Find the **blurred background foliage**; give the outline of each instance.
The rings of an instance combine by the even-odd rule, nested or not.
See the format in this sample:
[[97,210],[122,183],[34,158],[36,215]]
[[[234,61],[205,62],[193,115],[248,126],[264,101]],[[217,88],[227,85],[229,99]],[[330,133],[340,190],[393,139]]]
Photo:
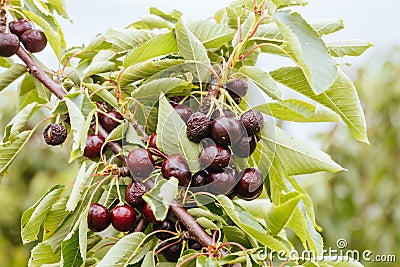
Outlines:
[[[44,123],[36,132],[34,136],[23,149],[11,166],[7,174],[3,177],[0,188],[0,267],[15,267],[26,266],[30,255],[30,249],[37,244],[23,245],[20,236],[20,219],[23,212],[39,199],[41,195],[45,193],[51,185],[58,184],[68,184],[72,182],[77,173],[76,164],[68,165],[69,151],[61,147],[51,147],[47,146],[42,137],[42,132],[47,123]],[[17,96],[14,89],[10,88],[0,93],[0,138],[3,137],[5,127],[7,124],[17,112]],[[38,112],[36,117],[31,120],[26,127],[33,128],[35,124],[46,116]]]
[[329,135],[321,136],[323,149],[349,171],[335,174],[319,174],[308,180],[308,190],[316,206],[316,215],[319,223],[324,229],[323,233],[326,247],[337,249],[336,243],[339,238],[347,239],[348,245],[347,249],[355,249],[359,251],[370,250],[375,255],[396,255],[397,263],[362,263],[368,266],[399,266],[400,256],[400,196],[399,192],[400,172],[400,49],[394,49],[384,56],[376,55],[369,60],[366,66],[360,68],[355,82],[363,105],[368,126],[368,134],[370,141],[370,146],[355,142],[347,130],[339,125],[332,130]]
[[[356,84],[365,109],[371,146],[356,142],[345,128],[340,125],[332,129],[330,133],[319,136],[323,149],[349,171],[336,174],[319,174],[306,177],[301,179],[314,201],[318,221],[324,230],[325,246],[336,250],[336,241],[340,238],[345,238],[349,243],[348,249],[370,250],[375,254],[394,254],[400,262],[399,250],[400,246],[400,195],[398,191],[400,174],[400,49],[395,49],[384,57],[380,55],[370,60],[368,64],[359,70]],[[50,186],[59,183],[70,184],[77,173],[76,165],[68,165],[69,152],[62,147],[49,147],[44,142],[42,136],[43,125],[19,155],[0,185],[0,265],[9,267],[26,266],[30,250],[35,244],[23,247],[20,237],[20,219],[22,212],[35,202]],[[0,138],[6,125],[16,113],[17,97],[14,90],[10,89],[0,92]],[[27,126],[32,128],[39,119],[39,115]],[[398,266],[398,263],[387,263],[378,266]],[[376,266],[376,264],[361,262],[367,266]]]

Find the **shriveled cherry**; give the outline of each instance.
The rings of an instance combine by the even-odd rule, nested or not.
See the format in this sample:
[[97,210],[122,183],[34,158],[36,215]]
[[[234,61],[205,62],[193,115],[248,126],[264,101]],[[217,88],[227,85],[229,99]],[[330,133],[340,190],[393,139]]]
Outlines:
[[231,154],[230,149],[217,144],[210,144],[212,145],[205,146],[201,151],[199,160],[202,167],[207,168],[207,170],[211,171],[215,171],[220,170],[228,166],[230,160]]
[[111,212],[111,219],[113,227],[117,230],[121,232],[126,232],[130,230],[133,226],[135,222],[136,218],[136,213],[134,209],[131,206],[127,205],[123,205],[119,206],[115,206]]
[[48,145],[55,146],[62,144],[66,140],[67,136],[67,131],[65,127],[63,125],[59,124],[49,124],[45,129],[43,132],[43,136],[45,141]]
[[106,229],[111,223],[111,215],[107,208],[97,203],[94,203],[90,205],[87,218],[88,228],[93,231],[96,232],[100,232]]
[[128,204],[134,207],[138,207],[142,206],[145,203],[142,197],[147,191],[146,185],[140,182],[134,182],[127,186],[127,187],[125,191],[125,199]]
[[192,114],[189,118],[187,122],[187,130],[186,130],[188,138],[193,141],[198,143],[202,140],[206,138],[211,136],[211,121],[204,113],[198,112]]
[[239,174],[239,180],[237,184],[235,189],[236,189],[237,196],[243,199],[247,200],[251,200],[256,198],[262,193],[263,187],[263,177],[261,171],[255,168],[248,168],[244,170]]
[[163,163],[161,169],[163,177],[167,179],[174,177],[178,179],[180,187],[181,186],[188,186],[191,180],[191,172],[188,164],[187,161],[182,155],[178,154],[174,154],[166,158]]
[[263,116],[261,112],[257,110],[249,110],[242,114],[240,120],[243,124],[249,136],[255,135],[259,133],[263,127],[264,121]]
[[127,161],[127,166],[133,176],[137,178],[146,178],[151,174],[154,169],[154,164],[155,164],[151,154],[149,151],[143,148],[138,148],[133,150],[128,154]]
[[88,135],[86,141],[86,146],[84,150],[84,156],[90,159],[93,159],[99,156],[100,156],[101,151],[102,147],[103,146],[105,141],[103,137],[98,135],[90,134],[92,135]]

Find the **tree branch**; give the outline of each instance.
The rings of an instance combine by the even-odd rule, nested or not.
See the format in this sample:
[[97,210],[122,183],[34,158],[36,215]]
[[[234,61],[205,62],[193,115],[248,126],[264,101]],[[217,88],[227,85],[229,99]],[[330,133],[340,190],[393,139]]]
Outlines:
[[[44,85],[54,94],[60,99],[67,95],[67,91],[61,86],[63,85],[57,83],[53,80],[41,69],[30,55],[29,55],[21,46],[17,54],[21,59],[27,66],[30,74]],[[208,246],[212,243],[212,239],[197,222],[186,210],[181,204],[174,200],[170,208],[170,209],[177,217],[183,224],[188,230],[192,236],[196,238],[204,246]],[[122,147],[117,143],[113,142],[109,142],[108,145],[114,154],[120,154]],[[107,131],[102,127],[101,123],[99,123],[98,128],[98,132],[102,137],[106,139],[108,135]],[[149,179],[146,184],[152,188],[155,184]],[[126,166],[126,160],[124,157],[120,157],[123,164]]]

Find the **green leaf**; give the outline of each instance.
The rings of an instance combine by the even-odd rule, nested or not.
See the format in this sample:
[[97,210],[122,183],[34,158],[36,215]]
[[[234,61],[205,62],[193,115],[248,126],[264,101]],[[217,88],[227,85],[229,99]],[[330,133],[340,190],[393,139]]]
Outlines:
[[12,162],[18,154],[22,149],[34,132],[34,130],[29,130],[31,131],[25,131],[21,133],[16,137],[14,141],[10,141],[3,143],[0,144],[0,178],[4,175],[7,170],[7,169]]
[[318,105],[316,106],[307,102],[301,100],[295,99],[288,99],[286,100],[282,100],[278,102],[270,103],[265,104],[254,107],[254,108],[264,113],[282,120],[292,121],[299,122],[337,122],[339,117],[337,114],[326,108],[322,106]]
[[9,68],[14,65],[14,63],[13,59],[4,57],[0,57],[0,67],[7,68]]
[[[210,61],[208,57],[207,52],[204,46],[200,40],[196,38],[194,34],[190,31],[187,25],[181,20],[176,25],[176,39],[178,44],[178,48],[179,54],[186,58],[186,59],[191,60],[196,62],[200,62],[211,68]],[[209,77],[210,73],[206,67],[196,63],[194,70],[197,78],[201,81],[205,81]]]
[[177,23],[181,17],[182,15],[183,14],[179,11],[174,9],[172,12],[168,13],[166,13],[155,7],[151,7],[149,10],[151,15],[152,14],[155,15],[164,19],[172,23]]
[[257,240],[264,245],[276,251],[287,250],[283,243],[271,236],[267,234],[267,232],[258,222],[254,220],[253,216],[240,206],[231,201],[230,199],[222,195],[217,196],[217,200],[230,218],[239,228]]
[[133,82],[139,81],[139,80],[150,77],[162,71],[179,65],[184,63],[185,61],[181,59],[164,59],[160,60],[150,60],[133,65],[123,70],[120,76],[120,85],[127,85]]
[[27,70],[26,66],[17,63],[13,65],[4,71],[0,74],[0,92],[10,85],[13,82],[27,72]]
[[291,194],[284,202],[277,205],[273,205],[268,211],[265,220],[270,231],[272,235],[278,235],[288,223],[298,204],[302,196],[296,192],[292,192],[296,194]]
[[7,125],[5,129],[5,134],[3,138],[3,142],[11,141],[11,142],[17,139],[21,131],[27,122],[37,109],[38,104],[36,103],[31,103],[24,108],[16,115],[14,117]]
[[62,242],[61,247],[62,260],[63,264],[62,266],[75,267],[79,267],[83,264],[83,260],[80,254],[79,245],[79,235],[78,231],[74,231]]
[[[80,218],[79,229],[78,227],[79,241],[79,249],[81,256],[84,261],[86,261],[87,256],[88,244],[88,237],[87,232],[89,232],[87,219],[88,213],[89,208],[87,207],[82,214],[82,217]],[[99,242],[101,240],[100,238]]]
[[224,225],[227,225],[226,221],[221,217],[211,212],[208,209],[204,208],[193,208],[188,210],[188,213],[196,218],[204,217],[212,221],[216,221],[219,222]]
[[356,57],[361,55],[369,48],[373,46],[373,44],[372,43],[360,40],[346,40],[342,41],[339,41],[327,42],[327,47],[328,45],[329,52],[332,56],[337,57],[351,56]]
[[168,213],[169,207],[174,199],[175,199],[178,193],[178,185],[179,181],[174,177],[168,180],[162,179],[157,182],[155,186],[148,192],[142,197],[149,205],[154,214],[155,218],[159,221],[163,221],[166,217]]
[[320,94],[327,90],[334,82],[337,74],[337,69],[335,61],[331,58],[325,45],[313,28],[296,12],[290,13],[290,11],[278,11],[275,16],[278,27],[288,43],[290,49],[293,53],[293,59],[298,63],[311,87],[316,94]]
[[152,14],[144,16],[140,18],[140,20],[130,25],[130,27],[141,29],[153,30],[154,29],[171,29],[173,28],[173,24],[162,18],[156,15]]
[[66,204],[68,200],[69,196],[66,196],[61,198],[52,206],[45,219],[43,226],[44,231],[43,232],[43,241],[49,239],[47,238],[51,237],[64,221],[68,215],[70,213],[66,211]]
[[48,0],[47,6],[48,4],[49,8],[55,10],[59,15],[65,19],[69,19],[68,15],[66,11],[64,0]]
[[127,123],[129,122],[124,121],[124,122],[120,124],[110,132],[106,140],[106,142],[108,142],[117,141],[122,139],[127,126]]
[[171,31],[169,33],[158,35],[152,38],[151,39],[135,48],[128,54],[123,63],[123,67],[127,67],[137,63],[145,61],[149,59],[178,52],[177,44],[175,36]]
[[24,6],[25,8],[21,10],[30,20],[42,28],[50,45],[58,59],[60,59],[65,49],[66,45],[64,35],[58,22],[50,12],[46,6],[42,2],[31,0],[24,0]]
[[218,262],[216,258],[213,258],[203,255],[196,258],[196,267],[219,267],[221,266]]
[[60,260],[60,252],[54,253],[50,245],[49,245],[45,243],[40,243],[34,247],[31,252],[31,256],[28,263],[28,267],[41,267],[47,264],[54,264],[59,262]]
[[304,6],[308,4],[308,2],[303,0],[274,0],[272,1],[276,6],[278,8],[283,8],[291,6]]
[[186,133],[186,124],[180,117],[164,96],[161,96],[159,103],[159,110],[157,130],[157,147],[162,151],[169,156],[175,154],[181,154],[186,158],[192,172],[196,172],[201,168],[198,160],[200,151],[199,144],[190,141]]
[[153,267],[156,266],[155,259],[154,260],[154,255],[153,251],[148,251],[150,252],[147,252],[145,256],[141,266]]
[[278,101],[281,97],[281,92],[278,87],[271,75],[256,67],[250,66],[244,66],[244,67],[239,68],[238,73],[243,75],[252,81],[264,92],[272,98],[274,99],[278,99]]
[[322,171],[337,172],[343,170],[343,168],[332,160],[330,156],[320,150],[314,148],[307,143],[305,143],[297,139],[273,124],[269,124],[264,127],[262,134],[261,141],[270,149],[269,153],[274,156],[280,163],[282,165],[286,175],[293,175],[308,174]]
[[252,245],[249,240],[245,232],[244,232],[237,227],[235,226],[222,226],[222,230],[226,239],[230,242],[234,242],[238,243],[247,248],[252,248]]
[[355,87],[353,83],[342,70],[338,70],[336,81],[327,91],[319,95],[315,95],[311,89],[303,73],[299,68],[293,67],[285,67],[271,72],[271,76],[277,81],[286,86],[312,99],[337,113],[347,125],[355,139],[367,143],[369,143],[366,131],[366,124],[361,104]]
[[103,100],[115,108],[118,108],[118,101],[114,95],[106,89],[99,90],[104,86],[102,86],[98,84],[87,83],[83,83],[83,86],[89,89],[91,93],[96,92],[96,96],[100,97]]
[[209,20],[199,20],[188,23],[187,27],[194,35],[199,41],[203,43],[203,44],[206,49],[216,49],[231,41],[233,37],[235,32],[233,29],[227,28],[221,25]]
[[[319,257],[317,261],[319,267],[363,267],[363,265],[359,262],[347,256],[334,256],[328,257],[330,256],[326,256],[321,260]],[[308,266],[310,265],[306,265],[304,266]]]
[[312,22],[311,25],[313,28],[320,36],[325,35],[331,34],[343,29],[344,29],[344,24],[342,20],[322,20],[324,21],[320,21]]
[[105,35],[107,42],[112,44],[112,49],[120,53],[125,52],[143,43],[152,38],[152,34],[148,32],[140,30],[134,29],[122,29],[110,28]]
[[101,261],[96,265],[99,267],[109,267],[128,266],[131,259],[137,254],[141,247],[146,241],[146,235],[140,232],[127,235],[119,240],[106,254]]
[[21,234],[22,240],[24,244],[37,240],[37,236],[40,230],[41,225],[45,219],[48,213],[51,209],[52,205],[56,203],[65,189],[65,186],[57,185],[49,190],[42,199],[38,202],[32,207],[26,211],[24,213],[21,220]]
[[181,95],[190,93],[190,91],[193,87],[192,83],[186,81],[178,78],[164,78],[160,79],[154,80],[144,84],[132,92],[131,96],[136,99],[140,102],[144,102],[152,104],[156,103],[161,93],[166,94],[173,94],[173,93]]
[[91,163],[90,161],[86,161],[82,163],[82,164],[74,183],[70,196],[66,205],[66,210],[70,212],[74,211],[77,206],[78,203],[81,199],[83,194],[86,190],[89,185],[90,185],[93,178],[92,176],[97,166],[95,163]]

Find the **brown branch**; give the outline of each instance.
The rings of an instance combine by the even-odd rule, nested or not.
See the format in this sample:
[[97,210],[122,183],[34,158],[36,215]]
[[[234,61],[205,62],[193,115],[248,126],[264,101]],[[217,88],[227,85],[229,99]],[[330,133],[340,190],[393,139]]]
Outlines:
[[0,33],[5,33],[7,28],[7,15],[6,10],[3,9],[3,6],[0,6]]
[[[67,94],[66,90],[61,86],[63,85],[57,83],[53,80],[41,69],[30,55],[21,47],[17,54],[27,66],[30,74],[44,85],[54,94],[60,99],[61,99]],[[177,217],[189,231],[193,237],[200,241],[203,246],[208,246],[213,243],[212,239],[197,222],[186,210],[182,205],[175,200],[170,207],[170,209]],[[109,142],[108,145],[114,154],[120,154],[122,147],[117,143],[113,142]],[[108,136],[107,130],[106,132],[99,122],[98,128],[98,132],[105,140]],[[146,184],[151,188],[154,186],[153,181],[148,180]],[[126,167],[126,159],[122,157],[119,158],[122,158],[122,162]]]

